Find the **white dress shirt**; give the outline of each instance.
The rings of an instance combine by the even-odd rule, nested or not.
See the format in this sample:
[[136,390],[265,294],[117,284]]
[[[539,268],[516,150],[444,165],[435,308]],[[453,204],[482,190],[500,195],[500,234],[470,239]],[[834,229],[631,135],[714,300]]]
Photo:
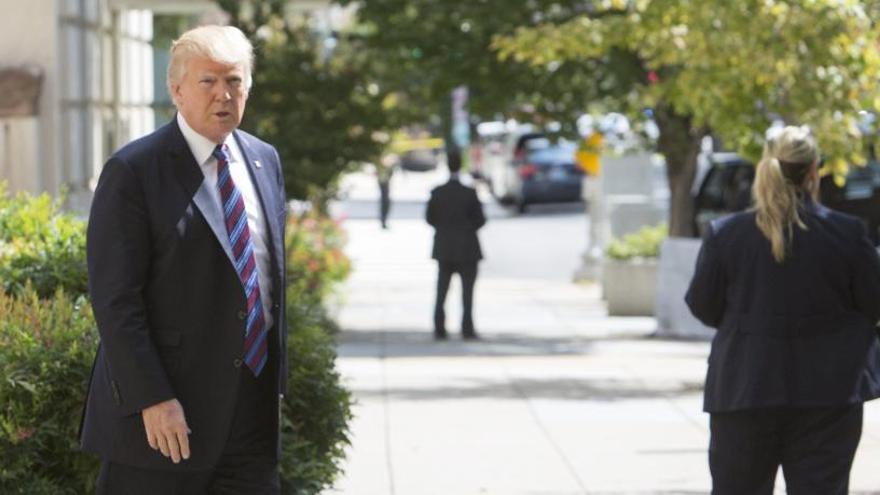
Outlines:
[[[233,135],[229,134],[223,143],[228,147],[230,157],[229,166],[231,177],[243,198],[254,252],[264,314],[267,330],[273,323],[271,308],[272,281],[270,275],[270,258],[268,248],[268,231],[266,227],[263,210],[249,173],[242,153]],[[200,166],[204,176],[204,183],[221,213],[223,210],[221,197],[217,184],[217,161],[212,154],[217,144],[193,130],[178,111],[177,121],[183,135],[196,161]]]

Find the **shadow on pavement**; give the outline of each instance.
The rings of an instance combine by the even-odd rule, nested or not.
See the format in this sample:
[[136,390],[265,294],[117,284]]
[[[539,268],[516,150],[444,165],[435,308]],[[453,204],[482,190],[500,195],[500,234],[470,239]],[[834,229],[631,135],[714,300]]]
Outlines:
[[400,358],[462,357],[569,356],[595,354],[597,345],[634,346],[628,352],[649,358],[654,355],[670,358],[702,358],[705,354],[705,341],[655,338],[652,333],[641,330],[616,330],[612,333],[593,336],[558,336],[537,337],[533,334],[501,333],[481,334],[482,338],[477,341],[463,341],[459,333],[450,331],[448,340],[434,341],[430,330],[417,330],[359,329],[355,330],[343,330],[337,337],[337,349],[339,357],[348,358],[364,357],[393,359]]
[[430,330],[410,330],[360,329],[355,331],[343,330],[339,336],[337,349],[340,357],[380,357],[391,358],[476,356],[531,356],[576,355],[589,353],[594,343],[600,340],[641,340],[647,335],[638,332],[626,333],[621,332],[609,337],[580,337],[562,336],[540,337],[510,333],[501,334],[493,332],[490,336],[484,333],[479,341],[464,341],[459,333],[450,331],[448,341],[434,341]]
[[539,379],[508,376],[494,380],[458,378],[450,379],[451,384],[442,386],[425,385],[399,386],[389,386],[385,389],[365,388],[353,388],[352,390],[359,399],[383,398],[410,401],[477,399],[508,399],[512,400],[531,399],[540,399],[609,402],[636,399],[666,399],[701,393],[703,389],[703,383],[673,380],[649,381],[639,378],[628,379],[596,377],[566,377]]

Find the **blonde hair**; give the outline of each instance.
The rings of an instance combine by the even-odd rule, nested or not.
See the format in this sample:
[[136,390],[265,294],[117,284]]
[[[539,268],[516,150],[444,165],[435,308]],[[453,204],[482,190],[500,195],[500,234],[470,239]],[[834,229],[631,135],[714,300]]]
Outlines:
[[242,31],[235,27],[231,26],[205,25],[192,29],[184,33],[176,40],[172,44],[170,51],[171,55],[167,71],[166,83],[170,95],[174,94],[173,87],[182,81],[186,73],[187,62],[194,57],[202,57],[217,62],[230,65],[243,65],[245,88],[250,89],[252,82],[253,47]]
[[757,226],[770,242],[774,259],[780,263],[784,261],[793,232],[794,224],[803,230],[807,229],[798,210],[802,198],[809,196],[815,198],[818,184],[813,183],[811,171],[818,161],[819,154],[816,142],[810,130],[805,126],[787,126],[776,136],[766,143],[763,157],[757,166],[756,177],[752,190],[755,201]]

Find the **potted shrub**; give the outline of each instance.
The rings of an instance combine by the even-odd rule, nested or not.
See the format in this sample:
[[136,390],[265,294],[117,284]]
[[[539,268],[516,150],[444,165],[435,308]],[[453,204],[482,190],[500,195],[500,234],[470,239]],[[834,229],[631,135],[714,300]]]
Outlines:
[[668,228],[665,223],[654,226],[647,226],[634,233],[613,239],[607,248],[602,270],[602,279],[603,293],[606,300],[609,316],[654,316],[658,258],[661,244],[667,236]]

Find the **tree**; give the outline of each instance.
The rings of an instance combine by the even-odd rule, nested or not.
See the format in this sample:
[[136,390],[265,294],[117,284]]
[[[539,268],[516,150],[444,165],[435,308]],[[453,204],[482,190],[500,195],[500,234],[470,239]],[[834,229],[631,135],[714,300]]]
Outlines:
[[286,0],[219,0],[218,4],[231,15],[230,23],[240,28],[255,46],[254,82],[242,126],[275,145],[281,158],[288,195],[293,198],[315,200],[319,207],[332,195],[337,178],[352,167],[378,159],[384,147],[383,134],[390,124],[385,108],[387,95],[374,82],[372,62],[357,45],[358,40],[331,33],[319,33],[312,29],[309,15],[289,12]]
[[351,33],[362,40],[370,55],[383,68],[376,76],[383,90],[387,90],[398,105],[398,123],[427,120],[433,116],[448,119],[450,92],[462,84],[470,90],[469,111],[483,119],[492,119],[501,116],[542,123],[556,121],[573,131],[575,118],[600,96],[618,91],[620,81],[634,76],[627,65],[613,62],[618,56],[628,56],[623,52],[611,52],[599,59],[561,61],[548,69],[510,59],[500,59],[491,44],[497,35],[512,34],[515,29],[541,19],[558,21],[575,17],[584,5],[582,0],[533,0],[526,2],[512,2],[508,0],[480,0],[469,2],[454,0],[340,0],[343,5],[358,4],[358,26]]
[[825,171],[843,175],[848,163],[863,163],[866,150],[859,125],[860,111],[880,108],[877,98],[877,79],[880,62],[877,46],[878,28],[871,20],[877,6],[853,1],[823,0],[596,0],[578,16],[559,22],[547,21],[521,27],[512,35],[496,36],[494,45],[504,58],[527,62],[534,66],[548,68],[570,60],[602,60],[612,53],[624,52],[641,76],[608,102],[633,112],[651,108],[660,131],[658,150],[665,156],[671,193],[670,234],[680,236],[693,235],[690,191],[702,138],[711,133],[750,158],[759,155],[767,127],[776,119],[812,126],[829,164]]

